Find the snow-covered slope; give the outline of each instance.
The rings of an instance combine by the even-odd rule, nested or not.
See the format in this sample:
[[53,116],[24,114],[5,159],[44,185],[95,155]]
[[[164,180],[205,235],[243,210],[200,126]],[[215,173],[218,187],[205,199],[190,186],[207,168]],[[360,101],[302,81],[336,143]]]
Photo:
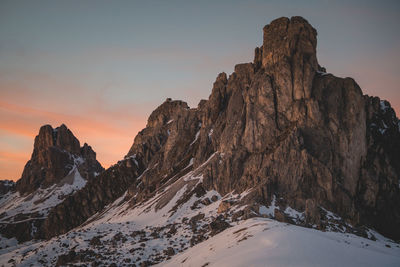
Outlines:
[[[100,212],[91,217],[85,224],[65,234],[46,241],[31,241],[19,244],[15,240],[1,237],[0,266],[22,266],[37,265],[48,266],[74,264],[83,265],[100,263],[104,265],[115,263],[119,266],[146,266],[158,263],[162,266],[317,266],[400,266],[400,249],[399,245],[370,230],[368,232],[369,240],[349,233],[327,232],[296,226],[270,219],[279,208],[275,199],[270,207],[260,206],[258,211],[251,212],[257,218],[238,220],[232,215],[247,208],[245,205],[239,205],[249,192],[221,196],[215,191],[199,192],[198,188],[203,178],[194,170],[162,188],[152,198],[140,203],[134,203],[126,194]],[[282,211],[294,220],[301,220],[303,214],[288,207]],[[222,212],[223,203],[233,203],[229,210]],[[328,216],[340,220],[336,215],[327,212]]]
[[400,266],[400,246],[384,239],[373,241],[353,235],[334,232],[323,232],[316,230],[278,222],[274,220],[262,218],[253,218],[238,223],[234,226],[174,257],[166,263],[162,263],[158,266],[216,266],[220,267],[225,266],[330,266]]
[[[0,223],[16,223],[21,221],[17,218],[24,218],[26,221],[26,215],[34,214],[33,218],[41,218],[46,216],[51,208],[58,204],[66,197],[76,191],[84,187],[87,181],[83,179],[79,172],[75,166],[68,175],[57,184],[55,184],[47,188],[41,188],[25,196],[21,196],[19,192],[9,192],[0,199],[0,215],[1,213]],[[32,216],[27,216],[31,219],[32,219]]]

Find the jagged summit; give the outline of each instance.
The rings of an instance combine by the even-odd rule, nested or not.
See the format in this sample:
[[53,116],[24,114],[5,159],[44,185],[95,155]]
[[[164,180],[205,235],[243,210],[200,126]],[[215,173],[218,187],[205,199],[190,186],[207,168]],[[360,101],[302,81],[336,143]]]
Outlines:
[[[372,240],[378,235],[373,229],[393,239],[400,239],[400,140],[399,121],[388,102],[363,95],[361,89],[353,79],[336,77],[319,66],[316,56],[317,31],[302,17],[276,19],[265,27],[262,47],[256,48],[254,62],[235,65],[232,75],[219,74],[214,84],[208,100],[201,100],[197,108],[190,109],[185,102],[168,99],[151,114],[146,127],[136,137],[126,157],[89,181],[86,186],[53,208],[38,229],[37,237],[50,239],[43,250],[47,251],[64,240],[83,235],[82,240],[92,240],[85,247],[80,240],[71,242],[81,251],[61,249],[63,254],[57,260],[58,265],[101,259],[106,265],[117,259],[105,256],[110,247],[123,250],[137,264],[154,264],[207,239],[216,240],[215,235],[232,226],[245,225],[244,221],[252,217],[269,224],[268,218],[309,228],[359,235]],[[238,229],[232,232],[240,242],[253,237],[244,235],[247,229]],[[89,245],[95,252],[87,252]]]
[[87,181],[94,178],[104,170],[96,158],[96,154],[89,145],[85,143],[82,148],[79,141],[67,127],[64,123],[55,129],[49,125],[45,125],[40,128],[39,133],[35,138],[33,152],[31,158],[27,163],[23,171],[22,176],[16,183],[11,184],[4,180],[0,185],[0,229],[1,233],[6,236],[16,236],[20,241],[29,240],[39,235],[36,230],[44,220],[52,208],[61,202],[70,195],[84,187]]
[[57,147],[60,149],[65,150],[73,154],[80,154],[80,143],[79,141],[66,126],[67,125],[63,124],[55,129],[53,129],[51,125],[45,125],[41,127],[38,134],[35,139],[33,155],[36,156],[41,152],[51,147]]
[[[262,55],[262,65],[268,74],[278,79],[273,80],[283,93],[277,96],[278,106],[281,98],[285,98],[280,101],[287,103],[286,97],[296,100],[310,97],[313,78],[318,69],[318,65],[316,53],[317,39],[317,32],[303,17],[293,17],[290,19],[283,17],[273,21],[263,29],[264,34],[263,38]],[[288,107],[283,106],[281,109],[285,111]]]
[[64,123],[55,129],[50,125],[45,125],[40,128],[39,133],[35,138],[34,149],[31,158],[27,163],[25,167],[21,179],[17,180],[16,190],[22,194],[30,193],[41,187],[47,187],[58,182],[68,174],[75,165],[79,165],[79,169],[82,175],[87,179],[94,177],[95,173],[100,173],[103,169],[100,164],[96,159],[96,153],[85,143],[83,147],[80,147],[80,142],[67,127]]

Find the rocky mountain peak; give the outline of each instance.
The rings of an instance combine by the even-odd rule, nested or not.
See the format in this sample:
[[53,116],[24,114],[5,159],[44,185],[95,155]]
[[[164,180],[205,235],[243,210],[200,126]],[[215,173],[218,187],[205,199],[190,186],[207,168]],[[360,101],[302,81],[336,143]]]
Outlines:
[[67,127],[64,123],[55,129],[50,125],[45,125],[40,128],[39,133],[35,138],[34,145],[34,149],[31,158],[27,163],[24,169],[21,179],[17,181],[16,189],[22,194],[30,193],[40,187],[47,187],[58,182],[71,172],[75,167],[80,169],[81,175],[85,178],[93,177],[95,173],[100,173],[103,169],[100,164],[96,159],[96,153],[86,143],[81,149],[79,141]]
[[[34,143],[34,155],[40,157],[40,153],[41,153],[47,150],[51,147],[56,147],[62,150],[64,150],[76,155],[80,155],[80,142],[66,126],[67,125],[63,124],[55,129],[50,125],[45,125],[40,128],[39,133],[36,137]],[[42,161],[44,159],[41,157]]]
[[265,67],[270,67],[277,63],[284,62],[307,60],[312,67],[316,68],[318,63],[316,57],[317,32],[308,22],[308,21],[301,17],[296,16],[289,19],[289,18],[284,17],[274,20],[263,28],[262,65]]

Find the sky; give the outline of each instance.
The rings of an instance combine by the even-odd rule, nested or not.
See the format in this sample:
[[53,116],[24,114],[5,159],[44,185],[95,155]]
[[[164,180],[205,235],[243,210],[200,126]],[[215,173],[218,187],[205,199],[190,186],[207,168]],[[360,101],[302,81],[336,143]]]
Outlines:
[[299,15],[305,17],[318,31],[317,55],[320,64],[338,77],[353,77],[365,93],[389,100],[399,115],[400,111],[400,78],[398,65],[400,54],[400,2],[387,0],[377,1],[300,1],[277,0],[265,1],[119,1],[96,0],[42,1],[0,0],[0,179],[19,179],[25,164],[31,156],[34,138],[43,124],[51,124],[54,128],[65,122],[82,144],[86,142],[97,152],[97,158],[104,167],[108,167],[124,157],[138,132],[145,127],[147,119],[151,112],[168,97],[184,100],[192,107],[196,107],[200,99],[208,99],[213,83],[219,72],[232,73],[235,64],[252,61],[255,47],[262,45],[262,27],[278,17]]

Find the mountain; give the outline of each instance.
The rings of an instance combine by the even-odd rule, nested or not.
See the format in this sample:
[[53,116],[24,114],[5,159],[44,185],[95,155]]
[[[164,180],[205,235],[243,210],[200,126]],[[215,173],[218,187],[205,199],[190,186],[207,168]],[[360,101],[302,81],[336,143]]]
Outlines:
[[31,158],[26,164],[23,171],[22,176],[16,183],[5,181],[1,181],[0,213],[0,231],[5,236],[11,237],[15,236],[20,241],[30,240],[38,235],[37,230],[48,214],[51,209],[70,195],[82,188],[88,180],[93,179],[104,170],[100,164],[96,159],[96,153],[85,143],[81,148],[78,140],[64,124],[54,129],[49,125],[42,126],[38,134],[35,139],[33,152]]
[[[208,100],[201,100],[197,108],[190,108],[185,102],[168,99],[152,112],[144,129],[136,136],[133,144],[123,159],[86,183],[83,188],[70,195],[53,207],[37,228],[35,238],[42,239],[19,244],[12,239],[1,239],[8,247],[0,251],[4,264],[27,265],[31,264],[52,265],[82,264],[103,265],[111,264],[148,266],[156,263],[187,266],[258,265],[272,261],[271,265],[372,265],[399,266],[400,245],[392,240],[400,240],[400,123],[389,102],[365,95],[353,79],[336,77],[318,64],[316,54],[317,32],[303,17],[278,18],[265,27],[262,47],[255,48],[254,62],[236,65],[234,72],[228,77],[224,72],[218,75]],[[349,254],[345,258],[331,257],[332,252]],[[22,186],[29,191],[36,187]],[[313,260],[311,251],[319,256]],[[357,260],[353,254],[365,258]]]

